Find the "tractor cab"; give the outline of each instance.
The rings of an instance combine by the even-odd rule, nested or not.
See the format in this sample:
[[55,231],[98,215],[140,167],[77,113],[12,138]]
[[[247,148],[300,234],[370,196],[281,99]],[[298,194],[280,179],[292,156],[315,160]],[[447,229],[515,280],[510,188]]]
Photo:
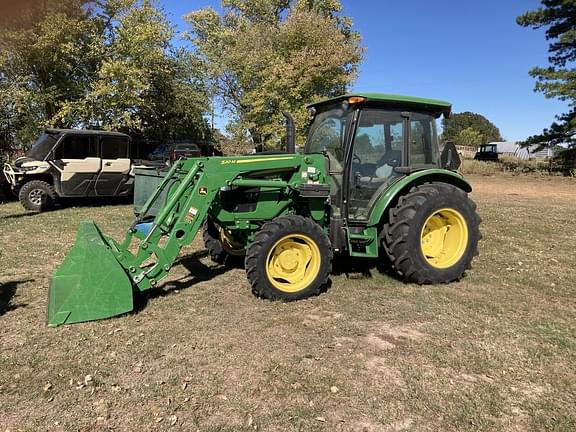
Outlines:
[[307,107],[312,118],[305,153],[326,153],[329,163],[329,172],[332,178],[331,197],[334,214],[350,221],[367,221],[374,206],[383,192],[400,179],[417,171],[440,167],[436,119],[442,115],[449,116],[451,104],[443,101],[383,94],[347,95],[313,104]]

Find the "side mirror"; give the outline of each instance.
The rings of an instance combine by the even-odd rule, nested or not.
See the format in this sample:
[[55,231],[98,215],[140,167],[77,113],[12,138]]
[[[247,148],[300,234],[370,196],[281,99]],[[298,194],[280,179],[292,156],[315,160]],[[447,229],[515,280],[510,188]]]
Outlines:
[[441,154],[441,167],[449,170],[456,171],[461,165],[461,160],[456,148],[453,143],[449,142],[444,147]]

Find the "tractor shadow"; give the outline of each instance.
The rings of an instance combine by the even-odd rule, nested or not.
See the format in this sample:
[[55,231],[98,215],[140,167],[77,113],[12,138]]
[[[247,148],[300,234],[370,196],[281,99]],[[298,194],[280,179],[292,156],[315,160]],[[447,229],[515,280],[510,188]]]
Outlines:
[[342,255],[336,255],[333,260],[332,267],[332,275],[338,276],[343,275],[350,279],[357,279],[372,278],[376,275],[384,275],[392,278],[398,280],[398,275],[391,267],[387,260],[382,258],[375,258],[353,257]]
[[[182,290],[190,288],[199,283],[209,281],[235,268],[243,268],[243,262],[236,260],[226,265],[218,265],[208,266],[200,260],[208,256],[208,251],[202,250],[179,258],[175,263],[184,266],[189,273],[177,279],[168,281],[159,287],[142,292],[135,291],[133,313],[137,314],[145,308],[150,300],[175,294]],[[357,279],[372,278],[375,274],[384,274],[398,278],[381,260],[343,256],[334,257],[331,275],[335,276],[344,275],[350,279]],[[330,277],[327,282],[322,288],[318,295],[325,294],[332,287],[332,281]]]
[[209,254],[205,249],[179,258],[175,263],[175,265],[181,264],[190,273],[177,279],[168,281],[160,287],[141,292],[135,292],[134,301],[134,309],[133,313],[138,313],[146,307],[149,300],[168,296],[176,293],[182,290],[190,288],[199,283],[212,280],[212,279],[229,271],[238,267],[220,265],[208,266],[201,261],[202,258],[206,258]]
[[13,281],[5,283],[0,283],[0,316],[21,307],[25,307],[28,305],[25,303],[13,303],[13,299],[16,293],[18,285],[24,283],[33,281],[33,279],[26,280]]

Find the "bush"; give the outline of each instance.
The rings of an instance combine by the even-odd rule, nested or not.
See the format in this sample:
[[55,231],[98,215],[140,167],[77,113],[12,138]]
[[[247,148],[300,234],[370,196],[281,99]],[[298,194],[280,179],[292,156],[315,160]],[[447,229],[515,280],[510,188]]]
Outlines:
[[460,171],[465,174],[472,174],[491,175],[503,172],[503,170],[500,163],[496,162],[492,162],[480,161],[468,159],[463,159]]
[[534,159],[530,160],[521,159],[513,156],[500,156],[499,162],[489,162],[464,159],[460,169],[465,174],[470,174],[491,175],[499,173],[523,174],[546,175],[570,175],[571,171],[566,171],[566,165],[553,159],[549,160]]

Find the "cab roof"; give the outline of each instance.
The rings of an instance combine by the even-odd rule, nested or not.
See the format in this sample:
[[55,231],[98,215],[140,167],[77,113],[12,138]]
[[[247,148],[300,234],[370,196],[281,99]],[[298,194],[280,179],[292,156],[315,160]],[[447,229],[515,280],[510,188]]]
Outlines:
[[395,107],[419,108],[426,111],[430,111],[447,116],[451,113],[451,103],[441,100],[401,95],[366,92],[360,92],[356,93],[351,93],[336,97],[327,99],[308,105],[308,107],[318,107],[323,105],[345,100],[351,97],[362,97],[366,99],[366,103],[380,104]]

